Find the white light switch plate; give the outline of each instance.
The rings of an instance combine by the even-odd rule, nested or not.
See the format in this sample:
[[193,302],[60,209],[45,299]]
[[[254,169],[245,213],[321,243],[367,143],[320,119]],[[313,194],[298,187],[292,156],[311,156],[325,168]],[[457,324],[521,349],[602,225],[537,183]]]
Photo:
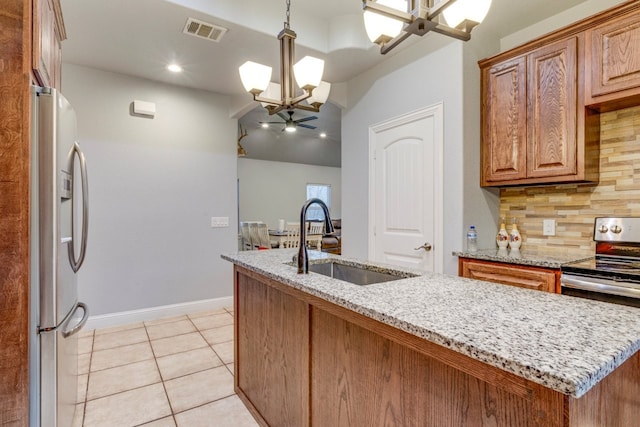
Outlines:
[[543,220],[543,235],[546,236],[555,236],[556,232],[556,223],[554,219],[547,219]]
[[229,217],[211,217],[211,227],[214,228],[218,228],[229,227]]

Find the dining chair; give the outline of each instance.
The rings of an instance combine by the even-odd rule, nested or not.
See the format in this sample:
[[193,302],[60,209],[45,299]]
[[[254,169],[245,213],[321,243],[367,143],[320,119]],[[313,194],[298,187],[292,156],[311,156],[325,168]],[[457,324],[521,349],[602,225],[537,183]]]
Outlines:
[[258,239],[258,249],[271,249],[271,243],[268,231],[267,225],[264,223],[259,223],[256,228],[256,232]]
[[240,228],[242,239],[242,246],[243,250],[252,250],[253,248],[250,232],[249,223],[245,222],[240,222]]
[[287,223],[286,228],[287,237],[286,238],[282,245],[283,248],[295,248],[299,247],[300,229],[300,223]]
[[308,234],[311,235],[323,234],[324,224],[324,222],[311,222],[308,229]]

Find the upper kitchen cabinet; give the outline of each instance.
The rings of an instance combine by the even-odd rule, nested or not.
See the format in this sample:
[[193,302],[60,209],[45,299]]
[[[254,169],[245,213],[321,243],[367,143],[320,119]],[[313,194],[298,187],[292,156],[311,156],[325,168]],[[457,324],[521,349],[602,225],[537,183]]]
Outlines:
[[640,18],[638,9],[630,13],[626,13],[591,29],[586,32],[587,49],[587,70],[589,74],[586,84],[587,96],[587,103],[600,110],[611,110],[640,104]]
[[[586,117],[580,114],[584,109],[582,89],[579,80],[581,64],[579,53],[584,47],[583,35],[577,35],[528,49],[518,49],[480,62],[482,77],[482,152],[481,186],[497,186],[552,183],[582,182],[597,179],[597,162],[593,162],[586,157],[597,155],[597,150],[587,149],[583,130]],[[595,175],[589,167],[592,163],[596,164]]]
[[61,12],[60,0],[33,0],[33,50],[32,65],[35,82],[42,86],[54,87],[59,89],[61,85],[61,42],[66,38],[66,34]]

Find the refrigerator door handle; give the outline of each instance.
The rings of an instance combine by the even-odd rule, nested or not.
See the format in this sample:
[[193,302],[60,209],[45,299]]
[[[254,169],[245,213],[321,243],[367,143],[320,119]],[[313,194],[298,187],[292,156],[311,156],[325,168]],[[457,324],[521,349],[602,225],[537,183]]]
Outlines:
[[[61,333],[64,338],[66,338],[78,332],[83,328],[87,321],[89,316],[89,312],[88,308],[85,303],[78,302],[72,313],[72,314],[64,325]],[[70,322],[78,308],[83,309],[83,316],[81,320],[69,330],[68,325],[69,321]]]
[[85,157],[76,141],[74,145],[69,157],[69,170],[72,175],[72,183],[73,181],[75,155],[77,154],[80,166],[82,195],[83,202],[82,211],[82,235],[79,255],[76,259],[74,241],[75,227],[74,212],[75,196],[72,200],[71,220],[72,224],[71,231],[72,240],[68,245],[68,251],[71,266],[74,272],[78,271],[84,261],[86,250],[88,227],[88,183]]

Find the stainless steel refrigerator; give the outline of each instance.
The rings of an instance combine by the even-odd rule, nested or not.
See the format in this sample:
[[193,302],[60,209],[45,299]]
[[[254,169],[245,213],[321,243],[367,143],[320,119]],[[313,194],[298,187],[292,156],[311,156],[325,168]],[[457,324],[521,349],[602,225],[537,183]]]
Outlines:
[[86,161],[77,141],[76,114],[68,101],[55,89],[32,87],[32,102],[31,259],[30,293],[31,297],[30,338],[30,426],[70,427],[72,423],[77,399],[78,369],[78,347],[77,334],[88,319],[88,309],[78,298],[77,275],[86,255],[88,220],[88,195]]

